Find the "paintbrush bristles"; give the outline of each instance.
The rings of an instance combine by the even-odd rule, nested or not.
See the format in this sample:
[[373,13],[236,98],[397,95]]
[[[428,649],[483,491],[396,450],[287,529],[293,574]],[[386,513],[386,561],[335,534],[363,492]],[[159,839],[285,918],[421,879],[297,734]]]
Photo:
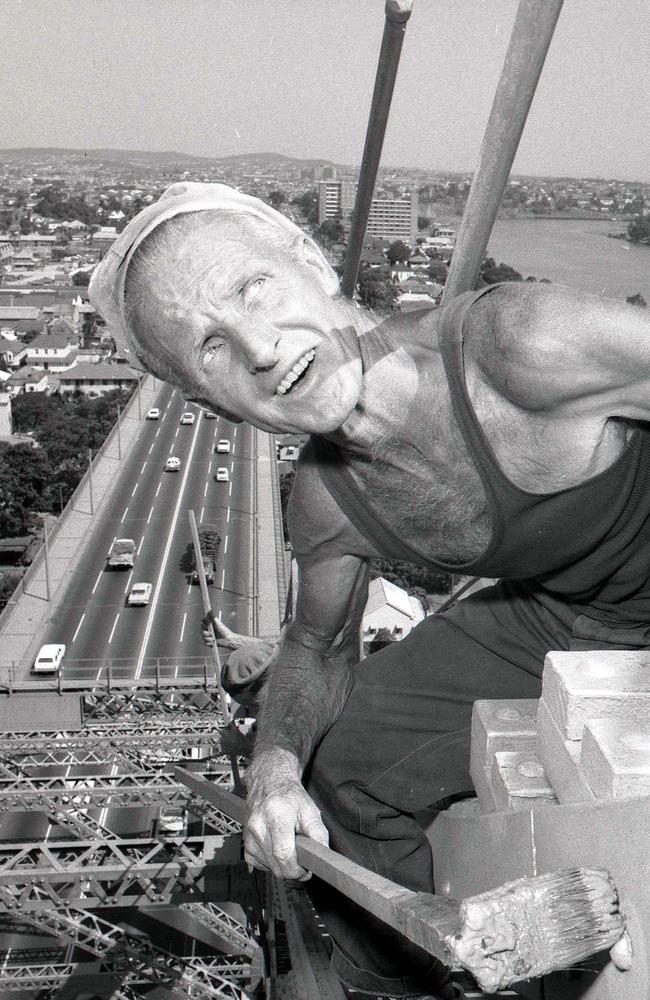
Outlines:
[[607,872],[596,869],[573,869],[519,880],[462,901],[460,909],[461,931],[448,943],[459,965],[472,973],[482,989],[491,992],[524,979],[537,977],[574,964],[614,944],[624,932],[624,920],[619,911],[616,890]]

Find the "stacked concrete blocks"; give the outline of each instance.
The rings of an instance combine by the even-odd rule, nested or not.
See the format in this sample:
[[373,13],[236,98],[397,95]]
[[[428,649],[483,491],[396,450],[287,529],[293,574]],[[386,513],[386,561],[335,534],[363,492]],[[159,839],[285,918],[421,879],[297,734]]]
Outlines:
[[577,653],[553,652],[546,657],[537,721],[539,755],[560,803],[603,801],[650,795],[650,654],[646,652],[614,651],[593,651]]
[[538,702],[532,699],[524,700],[478,701],[473,706],[470,773],[482,811],[487,812],[530,810],[533,806],[553,804],[557,801],[538,756],[536,722]]

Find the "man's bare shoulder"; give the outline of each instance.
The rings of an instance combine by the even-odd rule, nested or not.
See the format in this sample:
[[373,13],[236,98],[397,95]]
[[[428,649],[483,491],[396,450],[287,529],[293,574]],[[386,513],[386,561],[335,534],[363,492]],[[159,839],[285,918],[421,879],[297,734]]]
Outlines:
[[287,511],[287,522],[292,545],[296,555],[310,556],[323,547],[330,554],[339,553],[371,558],[377,554],[368,541],[358,532],[330,494],[319,472],[316,458],[311,448],[307,447],[302,449]]
[[544,409],[562,400],[574,366],[585,354],[585,350],[595,335],[600,299],[560,285],[526,282],[505,284],[476,301],[468,312],[464,325],[465,362],[469,366],[475,366],[476,372],[502,396],[523,409]]

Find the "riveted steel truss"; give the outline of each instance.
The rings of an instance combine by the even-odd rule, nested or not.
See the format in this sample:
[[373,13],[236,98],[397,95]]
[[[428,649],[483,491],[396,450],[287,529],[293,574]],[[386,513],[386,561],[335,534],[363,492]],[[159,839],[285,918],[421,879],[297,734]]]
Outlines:
[[147,905],[159,903],[202,902],[207,893],[211,899],[246,900],[250,890],[247,871],[240,861],[241,841],[239,837],[205,836],[164,841],[140,840],[46,842],[29,844],[0,843],[0,886],[5,913],[25,919],[32,911],[71,905],[86,908]]

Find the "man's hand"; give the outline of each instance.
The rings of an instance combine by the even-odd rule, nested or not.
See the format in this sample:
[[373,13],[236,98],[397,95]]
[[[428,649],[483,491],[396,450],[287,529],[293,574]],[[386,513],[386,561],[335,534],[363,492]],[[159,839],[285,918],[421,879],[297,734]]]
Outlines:
[[276,748],[257,759],[249,772],[247,801],[249,814],[244,840],[246,861],[253,866],[270,871],[279,878],[306,880],[311,874],[298,863],[295,845],[295,834],[302,834],[328,846],[328,833],[319,811],[302,786],[297,758],[288,751]]

